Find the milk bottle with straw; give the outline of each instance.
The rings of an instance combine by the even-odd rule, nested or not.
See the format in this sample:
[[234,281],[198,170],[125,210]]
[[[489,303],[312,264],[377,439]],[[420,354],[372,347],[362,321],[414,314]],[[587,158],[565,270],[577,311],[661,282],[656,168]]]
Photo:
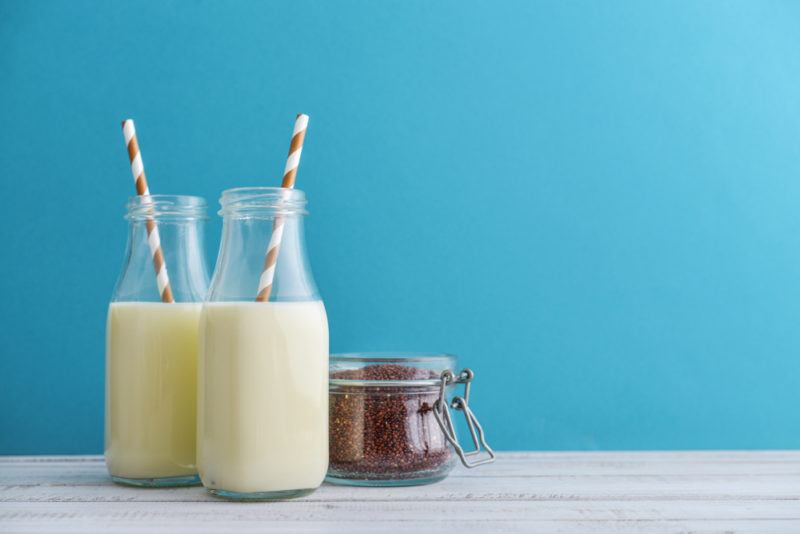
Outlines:
[[114,292],[107,319],[105,460],[113,481],[140,486],[171,486],[199,483],[196,467],[196,390],[197,338],[201,305],[208,283],[203,247],[202,225],[206,215],[206,201],[195,196],[150,195],[132,120],[126,120],[123,127],[137,193],[128,203],[129,232],[125,263]]
[[306,214],[306,194],[293,188],[308,118],[298,115],[281,188],[265,187],[230,189],[222,193],[223,238],[207,301],[202,310],[198,371],[198,467],[203,483],[212,494],[231,499],[282,499],[308,494],[320,485],[326,473],[328,458],[328,327],[325,309],[313,280],[305,248],[302,220]]

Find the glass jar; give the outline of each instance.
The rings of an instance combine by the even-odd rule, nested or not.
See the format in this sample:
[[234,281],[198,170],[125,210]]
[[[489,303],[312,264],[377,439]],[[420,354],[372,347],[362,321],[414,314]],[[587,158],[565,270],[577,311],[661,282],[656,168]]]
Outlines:
[[110,475],[115,482],[141,486],[179,486],[199,483],[195,462],[197,338],[201,306],[208,284],[208,275],[203,246],[203,223],[206,217],[206,203],[202,198],[190,196],[153,195],[131,198],[128,205],[129,234],[124,265],[114,291],[107,318],[105,432],[105,460]]
[[[468,406],[469,386],[474,376],[468,368],[456,375],[456,356],[447,354],[413,353],[355,353],[332,355],[329,376],[330,461],[326,480],[338,484],[362,486],[403,486],[433,483],[446,477],[459,458],[467,468],[493,461],[494,453],[485,441],[482,429]],[[465,452],[459,443],[450,413],[450,407],[464,412],[475,449]],[[453,396],[457,384],[465,384],[464,396]],[[489,456],[477,461],[470,461],[470,457],[480,454],[482,449]]]
[[[222,192],[223,235],[218,259],[201,320],[198,410],[198,465],[203,484],[214,495],[237,500],[265,500],[289,498],[309,494],[322,483],[328,463],[328,327],[325,309],[314,282],[306,252],[303,229],[306,200],[303,191],[280,188],[241,188]],[[268,243],[280,242],[268,301],[255,301],[261,290]],[[282,225],[280,239],[273,230]]]

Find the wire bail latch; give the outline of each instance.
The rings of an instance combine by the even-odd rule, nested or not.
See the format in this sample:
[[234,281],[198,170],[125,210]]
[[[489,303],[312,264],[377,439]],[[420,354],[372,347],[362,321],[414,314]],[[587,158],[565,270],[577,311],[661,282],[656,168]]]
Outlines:
[[[475,373],[468,368],[464,368],[457,377],[449,370],[445,370],[441,376],[440,394],[433,407],[434,415],[448,442],[452,445],[465,467],[472,468],[493,462],[495,458],[495,454],[485,439],[484,432],[476,416],[469,406],[470,387]],[[464,413],[467,425],[474,447],[466,452],[459,442],[451,414],[450,408]],[[449,403],[446,398],[447,386],[464,384],[464,396],[454,396]],[[469,459],[481,455],[482,451],[486,454],[483,458]]]

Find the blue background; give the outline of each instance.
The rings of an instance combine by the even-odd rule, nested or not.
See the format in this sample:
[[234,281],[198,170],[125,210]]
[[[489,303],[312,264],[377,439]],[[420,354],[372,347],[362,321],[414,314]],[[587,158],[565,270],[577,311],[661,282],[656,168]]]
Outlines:
[[[125,244],[124,202],[134,192],[119,121],[135,117],[152,192],[203,195],[215,212],[220,191],[231,186],[279,184],[295,112],[312,116],[297,185],[310,195],[309,244],[317,281],[329,309],[333,350],[450,350],[477,371],[474,406],[499,449],[797,448],[800,438],[800,4],[792,2],[474,2],[74,2],[1,2],[0,7],[0,191],[2,202],[0,290],[0,453],[94,453],[102,451],[104,319]],[[220,224],[215,215],[208,226],[208,259],[216,254]]]

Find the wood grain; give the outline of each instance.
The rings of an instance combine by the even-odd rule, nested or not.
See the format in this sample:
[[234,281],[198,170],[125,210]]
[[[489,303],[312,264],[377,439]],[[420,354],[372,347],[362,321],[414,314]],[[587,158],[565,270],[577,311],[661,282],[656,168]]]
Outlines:
[[327,532],[440,532],[451,529],[457,532],[593,532],[800,532],[800,452],[783,451],[721,452],[553,453],[501,453],[497,463],[474,470],[458,469],[442,483],[422,487],[374,489],[325,486],[305,499],[276,503],[227,503],[210,497],[201,487],[159,490],[128,488],[110,483],[101,457],[0,457],[0,532]]

